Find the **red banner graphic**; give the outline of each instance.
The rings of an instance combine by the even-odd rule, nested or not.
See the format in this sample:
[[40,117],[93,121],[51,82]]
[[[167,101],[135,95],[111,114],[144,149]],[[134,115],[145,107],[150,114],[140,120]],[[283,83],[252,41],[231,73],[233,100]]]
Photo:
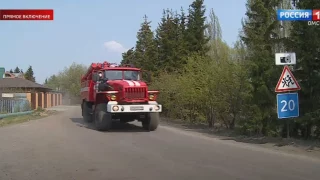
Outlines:
[[54,20],[54,10],[50,9],[0,9],[0,20]]

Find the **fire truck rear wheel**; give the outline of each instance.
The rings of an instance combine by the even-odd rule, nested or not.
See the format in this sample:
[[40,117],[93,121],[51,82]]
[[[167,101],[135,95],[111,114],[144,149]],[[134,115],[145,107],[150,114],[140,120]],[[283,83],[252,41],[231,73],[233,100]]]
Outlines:
[[160,122],[160,117],[159,113],[149,113],[147,118],[144,120],[142,122],[143,129],[147,130],[148,131],[155,131],[157,128]]
[[97,130],[102,131],[107,131],[111,129],[112,125],[112,117],[111,113],[107,112],[107,104],[101,103],[96,106],[95,113],[95,125],[97,129]]
[[85,122],[89,122],[89,123],[93,121],[91,113],[92,109],[91,111],[90,104],[88,102],[84,101],[82,104],[82,115]]

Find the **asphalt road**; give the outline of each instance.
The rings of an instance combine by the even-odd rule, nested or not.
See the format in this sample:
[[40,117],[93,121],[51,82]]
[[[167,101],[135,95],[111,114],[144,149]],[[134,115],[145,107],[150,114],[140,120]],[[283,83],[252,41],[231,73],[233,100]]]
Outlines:
[[202,136],[197,134],[169,127],[161,126],[156,132],[146,132],[141,130],[140,124],[137,126],[128,124],[124,125],[116,124],[114,131],[106,133],[96,131],[87,125],[83,124],[79,107],[73,107],[61,114],[21,124],[0,128],[0,180],[105,180],[210,180],[241,180],[258,180],[262,179],[269,180],[298,180],[320,179],[320,161],[304,157],[282,154],[250,145],[239,143],[219,140]]

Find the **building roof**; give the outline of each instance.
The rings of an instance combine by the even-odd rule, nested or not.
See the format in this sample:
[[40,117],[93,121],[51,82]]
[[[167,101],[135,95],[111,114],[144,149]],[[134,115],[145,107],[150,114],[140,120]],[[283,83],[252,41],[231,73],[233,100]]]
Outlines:
[[31,81],[21,78],[3,78],[1,79],[0,80],[0,88],[35,88],[51,90],[51,89],[47,87],[37,83],[35,83]]
[[5,71],[5,77],[8,78],[16,78],[14,77],[24,78],[24,74],[20,72],[21,73],[11,73],[7,71],[6,73]]

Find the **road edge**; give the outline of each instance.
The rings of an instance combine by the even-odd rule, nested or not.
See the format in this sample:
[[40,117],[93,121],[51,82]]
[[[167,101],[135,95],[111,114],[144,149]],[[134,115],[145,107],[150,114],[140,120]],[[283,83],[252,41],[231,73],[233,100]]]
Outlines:
[[193,131],[193,130],[188,131],[180,128],[178,127],[173,127],[169,125],[165,125],[161,124],[159,128],[163,129],[176,133],[183,135],[189,136],[190,137],[199,138],[210,141],[226,145],[240,148],[253,151],[260,152],[282,156],[290,157],[293,158],[297,158],[303,160],[311,161],[316,162],[320,162],[320,158],[319,158],[312,156],[294,152],[288,152],[280,150],[271,149],[253,144],[249,144],[241,142],[232,141],[222,140],[216,137]]

